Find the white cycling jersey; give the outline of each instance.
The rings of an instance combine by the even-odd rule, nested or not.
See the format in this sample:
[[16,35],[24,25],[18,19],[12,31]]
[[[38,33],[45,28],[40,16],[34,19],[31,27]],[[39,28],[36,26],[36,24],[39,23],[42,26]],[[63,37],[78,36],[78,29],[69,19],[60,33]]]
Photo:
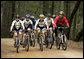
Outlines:
[[45,20],[41,21],[40,20],[39,18],[36,22],[36,26],[37,24],[39,27],[43,27],[48,24],[46,23],[48,22],[43,21]]
[[50,23],[54,24],[54,22],[52,18],[48,19],[47,17],[43,20],[48,23],[49,26],[52,24]]
[[22,25],[23,29],[24,29],[24,28],[23,24],[21,20],[17,21],[15,19],[12,23],[10,30],[12,31],[13,27],[15,26],[16,29],[19,29]]
[[22,21],[24,22],[23,23],[24,27],[27,27],[31,24],[33,24],[31,20],[29,18],[28,22],[26,19]]

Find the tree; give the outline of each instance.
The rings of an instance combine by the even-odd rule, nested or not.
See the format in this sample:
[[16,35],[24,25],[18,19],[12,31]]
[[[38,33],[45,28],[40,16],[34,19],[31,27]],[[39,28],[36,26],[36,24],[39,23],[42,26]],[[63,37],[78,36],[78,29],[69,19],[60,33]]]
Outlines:
[[53,16],[54,10],[54,1],[52,1],[51,13]]
[[75,39],[75,41],[79,41],[82,36],[83,38],[83,29],[81,29],[79,33],[77,35]]
[[1,37],[9,37],[10,35],[10,26],[11,22],[10,24],[11,19],[12,11],[11,13],[12,9],[12,3],[11,2],[13,1],[4,1],[3,8],[2,6],[3,14],[2,18],[1,31],[1,35],[2,33]]
[[80,5],[81,1],[77,1],[73,10],[70,17],[69,16],[70,21],[69,19],[70,28],[67,34],[68,36],[67,38],[69,39],[69,37],[71,27],[73,18],[75,14],[78,9],[79,5]]

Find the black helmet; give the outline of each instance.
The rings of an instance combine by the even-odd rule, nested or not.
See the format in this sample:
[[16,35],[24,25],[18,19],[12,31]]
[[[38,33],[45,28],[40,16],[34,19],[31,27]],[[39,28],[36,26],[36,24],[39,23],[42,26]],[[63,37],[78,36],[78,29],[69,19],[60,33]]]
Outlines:
[[56,18],[56,15],[52,15],[52,18]]
[[48,12],[47,17],[51,17],[51,14],[49,13]]
[[18,15],[17,13],[16,18],[20,18],[19,13]]

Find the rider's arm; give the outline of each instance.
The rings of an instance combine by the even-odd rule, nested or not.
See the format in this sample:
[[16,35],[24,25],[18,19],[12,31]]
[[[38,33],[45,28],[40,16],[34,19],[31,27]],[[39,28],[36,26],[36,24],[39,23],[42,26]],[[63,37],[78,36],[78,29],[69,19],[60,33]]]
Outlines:
[[15,19],[12,23],[11,28],[10,26],[10,31],[12,31],[15,21]]
[[54,25],[55,24],[53,19],[51,19],[52,21],[52,25]]
[[64,21],[65,21],[67,27],[69,27],[69,24],[66,18],[67,17],[64,17]]
[[56,17],[54,21],[54,27],[57,27],[56,22],[57,24],[58,18],[59,17]]
[[36,29],[38,22],[38,21],[37,19],[34,29]]
[[33,30],[33,23],[30,19],[30,25]]
[[45,23],[47,27],[48,30],[49,28],[49,26],[47,22],[45,22]]
[[24,31],[24,23],[23,22],[25,21],[20,21],[23,28]]
[[36,24],[36,19],[34,21]]

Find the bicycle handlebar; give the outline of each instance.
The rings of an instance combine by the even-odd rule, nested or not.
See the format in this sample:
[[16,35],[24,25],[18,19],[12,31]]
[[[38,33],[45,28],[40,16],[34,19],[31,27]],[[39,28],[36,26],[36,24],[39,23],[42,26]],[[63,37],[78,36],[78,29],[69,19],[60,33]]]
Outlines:
[[70,27],[57,27],[57,29],[68,29]]

